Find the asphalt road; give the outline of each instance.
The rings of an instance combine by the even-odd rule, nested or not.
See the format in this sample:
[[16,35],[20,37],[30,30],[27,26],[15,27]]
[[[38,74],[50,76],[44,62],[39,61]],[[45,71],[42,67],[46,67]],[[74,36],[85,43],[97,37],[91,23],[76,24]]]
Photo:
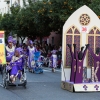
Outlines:
[[[37,74],[29,73],[27,70],[27,79],[28,81],[26,90],[24,87],[9,87],[9,89],[5,89],[1,87],[0,88],[0,100],[100,100],[100,94],[99,92],[91,93],[72,93],[65,90],[61,89],[61,72],[60,70],[56,70],[58,71],[54,73],[53,74],[49,68],[47,68],[45,69],[43,74]],[[1,82],[1,78],[0,76],[0,80]]]

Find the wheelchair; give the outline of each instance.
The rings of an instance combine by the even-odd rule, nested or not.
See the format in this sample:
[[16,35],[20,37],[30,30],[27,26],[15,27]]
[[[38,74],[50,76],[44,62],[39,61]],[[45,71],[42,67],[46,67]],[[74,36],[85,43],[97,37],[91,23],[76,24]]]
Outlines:
[[2,75],[3,68],[1,64],[0,65],[0,74]]
[[[16,86],[17,84],[15,84],[17,83],[13,84],[10,79],[10,75],[11,69],[9,70],[7,69],[7,65],[4,65],[2,69],[2,81],[3,87],[7,89],[9,86]],[[25,65],[21,71],[22,72],[21,77],[22,82],[20,83],[18,83],[18,87],[19,86],[23,86],[25,89],[27,84],[27,79],[26,74]],[[17,81],[16,79],[15,83]],[[17,79],[18,79],[18,78],[17,77]]]

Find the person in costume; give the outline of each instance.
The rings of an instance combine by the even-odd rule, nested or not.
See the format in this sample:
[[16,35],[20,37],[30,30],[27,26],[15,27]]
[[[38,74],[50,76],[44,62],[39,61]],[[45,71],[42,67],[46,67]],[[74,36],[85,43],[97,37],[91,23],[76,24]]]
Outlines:
[[11,61],[12,57],[13,56],[15,51],[15,47],[13,45],[13,39],[10,35],[8,38],[8,44],[5,49],[6,49],[6,61],[9,62]]
[[51,56],[52,66],[52,72],[55,72],[55,68],[57,68],[57,56],[56,51],[53,51]]
[[86,53],[89,46],[87,43],[86,48],[83,53],[82,49],[83,51],[83,47],[79,53],[77,51],[76,56],[76,66],[77,64],[76,69],[75,79],[74,83],[82,83],[83,81],[83,64]]
[[30,41],[30,46],[28,46],[29,55],[28,58],[28,65],[29,71],[32,71],[32,67],[31,62],[32,62],[34,58],[34,54],[36,51],[36,49],[32,41]]
[[27,37],[26,45],[29,46],[30,45],[30,41],[31,41],[29,37]]
[[25,62],[26,68],[28,65],[27,63],[28,61],[29,52],[27,46],[24,46],[23,49],[23,57]]
[[15,47],[16,49],[17,41],[15,40],[13,40],[13,44]]
[[13,84],[18,76],[19,79],[21,79],[21,72],[23,68],[24,61],[22,56],[21,53],[22,49],[21,48],[17,48],[15,51],[15,53],[11,60],[10,64],[9,62],[10,70],[10,79]]
[[74,52],[72,52],[72,48],[70,44],[67,44],[70,50],[70,52],[72,59],[71,65],[71,69],[70,82],[74,82],[76,70],[76,44],[73,44],[74,48]]
[[55,46],[51,52],[53,55],[53,53],[57,53],[57,50]]
[[[90,52],[94,60],[94,70],[96,70],[96,68],[97,68],[97,74],[96,74],[98,79],[94,81],[100,81],[100,48],[99,47],[96,48],[96,53],[94,54],[94,53],[90,47],[88,49]],[[98,68],[97,67],[98,67]]]
[[8,36],[8,39],[12,39],[13,41],[13,37],[12,36]]

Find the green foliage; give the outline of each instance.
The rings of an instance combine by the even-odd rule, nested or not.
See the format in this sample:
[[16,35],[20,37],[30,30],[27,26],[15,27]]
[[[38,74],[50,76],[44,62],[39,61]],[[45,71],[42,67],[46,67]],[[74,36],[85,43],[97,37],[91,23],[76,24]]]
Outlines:
[[99,17],[100,15],[100,0],[92,0],[92,2],[89,6]]
[[2,30],[1,22],[2,18],[3,18],[1,14],[0,15],[0,29]]
[[16,25],[15,21],[16,17],[20,10],[20,7],[15,7],[13,6],[9,9],[11,10],[11,14],[7,13],[8,14],[4,14],[3,18],[2,16],[1,25],[2,29],[5,30],[6,34],[9,34],[12,30],[12,32],[15,31],[15,27]]
[[12,15],[14,15],[14,16],[18,14],[20,10],[20,6],[14,7],[13,5],[10,9]]
[[100,0],[48,0],[38,1],[33,3],[31,0],[28,0],[29,5],[26,5],[26,4],[25,0],[23,0],[24,7],[22,8],[18,6],[16,7],[13,6],[9,9],[11,10],[11,14],[6,14],[2,17],[0,14],[0,29],[4,29],[6,32],[6,34],[10,33],[11,31],[15,34],[16,34],[20,37],[32,36],[34,37],[38,36],[39,37],[47,36],[49,35],[51,31],[58,31],[58,33],[62,34],[62,28],[65,22],[72,13],[76,10],[83,5],[86,5],[90,7],[96,14],[100,16]]

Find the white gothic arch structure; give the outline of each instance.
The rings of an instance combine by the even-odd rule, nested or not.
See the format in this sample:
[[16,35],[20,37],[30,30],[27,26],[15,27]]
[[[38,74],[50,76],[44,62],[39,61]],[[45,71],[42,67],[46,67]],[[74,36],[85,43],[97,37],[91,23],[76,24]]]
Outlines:
[[[74,37],[75,35],[78,39],[80,38],[79,42],[80,47],[83,46],[88,43],[88,37],[91,36],[92,36],[92,39],[94,35],[95,40],[93,41],[100,41],[98,40],[100,39],[96,40],[96,35],[99,39],[100,33],[100,21],[98,17],[90,8],[85,5],[81,7],[72,14],[65,23],[63,27],[63,37],[62,41],[63,39],[62,44],[62,74],[61,81],[65,81],[65,79],[66,77],[66,80],[70,80],[70,66],[69,66],[65,63],[67,62],[66,59],[67,55],[66,57],[67,48],[66,46],[68,43],[68,38],[69,40],[70,42],[71,40],[72,39],[71,37],[70,39],[71,35]],[[68,30],[74,26],[78,30],[79,34],[73,33],[75,32],[71,33],[70,34],[71,30]],[[87,62],[88,64],[87,60],[88,62],[88,58],[87,55],[84,61],[84,66],[86,67],[88,66]],[[90,78],[91,76],[91,72],[89,66],[87,72],[87,77]],[[94,34],[92,34],[93,32],[93,30],[91,34],[91,30],[95,28],[96,26],[96,30],[97,30],[99,31],[94,31]],[[84,32],[83,28],[87,28],[86,29]],[[71,41],[74,41],[76,39],[72,38],[74,39],[74,40]],[[67,37],[68,36],[70,37]],[[78,36],[80,37],[77,37]]]

